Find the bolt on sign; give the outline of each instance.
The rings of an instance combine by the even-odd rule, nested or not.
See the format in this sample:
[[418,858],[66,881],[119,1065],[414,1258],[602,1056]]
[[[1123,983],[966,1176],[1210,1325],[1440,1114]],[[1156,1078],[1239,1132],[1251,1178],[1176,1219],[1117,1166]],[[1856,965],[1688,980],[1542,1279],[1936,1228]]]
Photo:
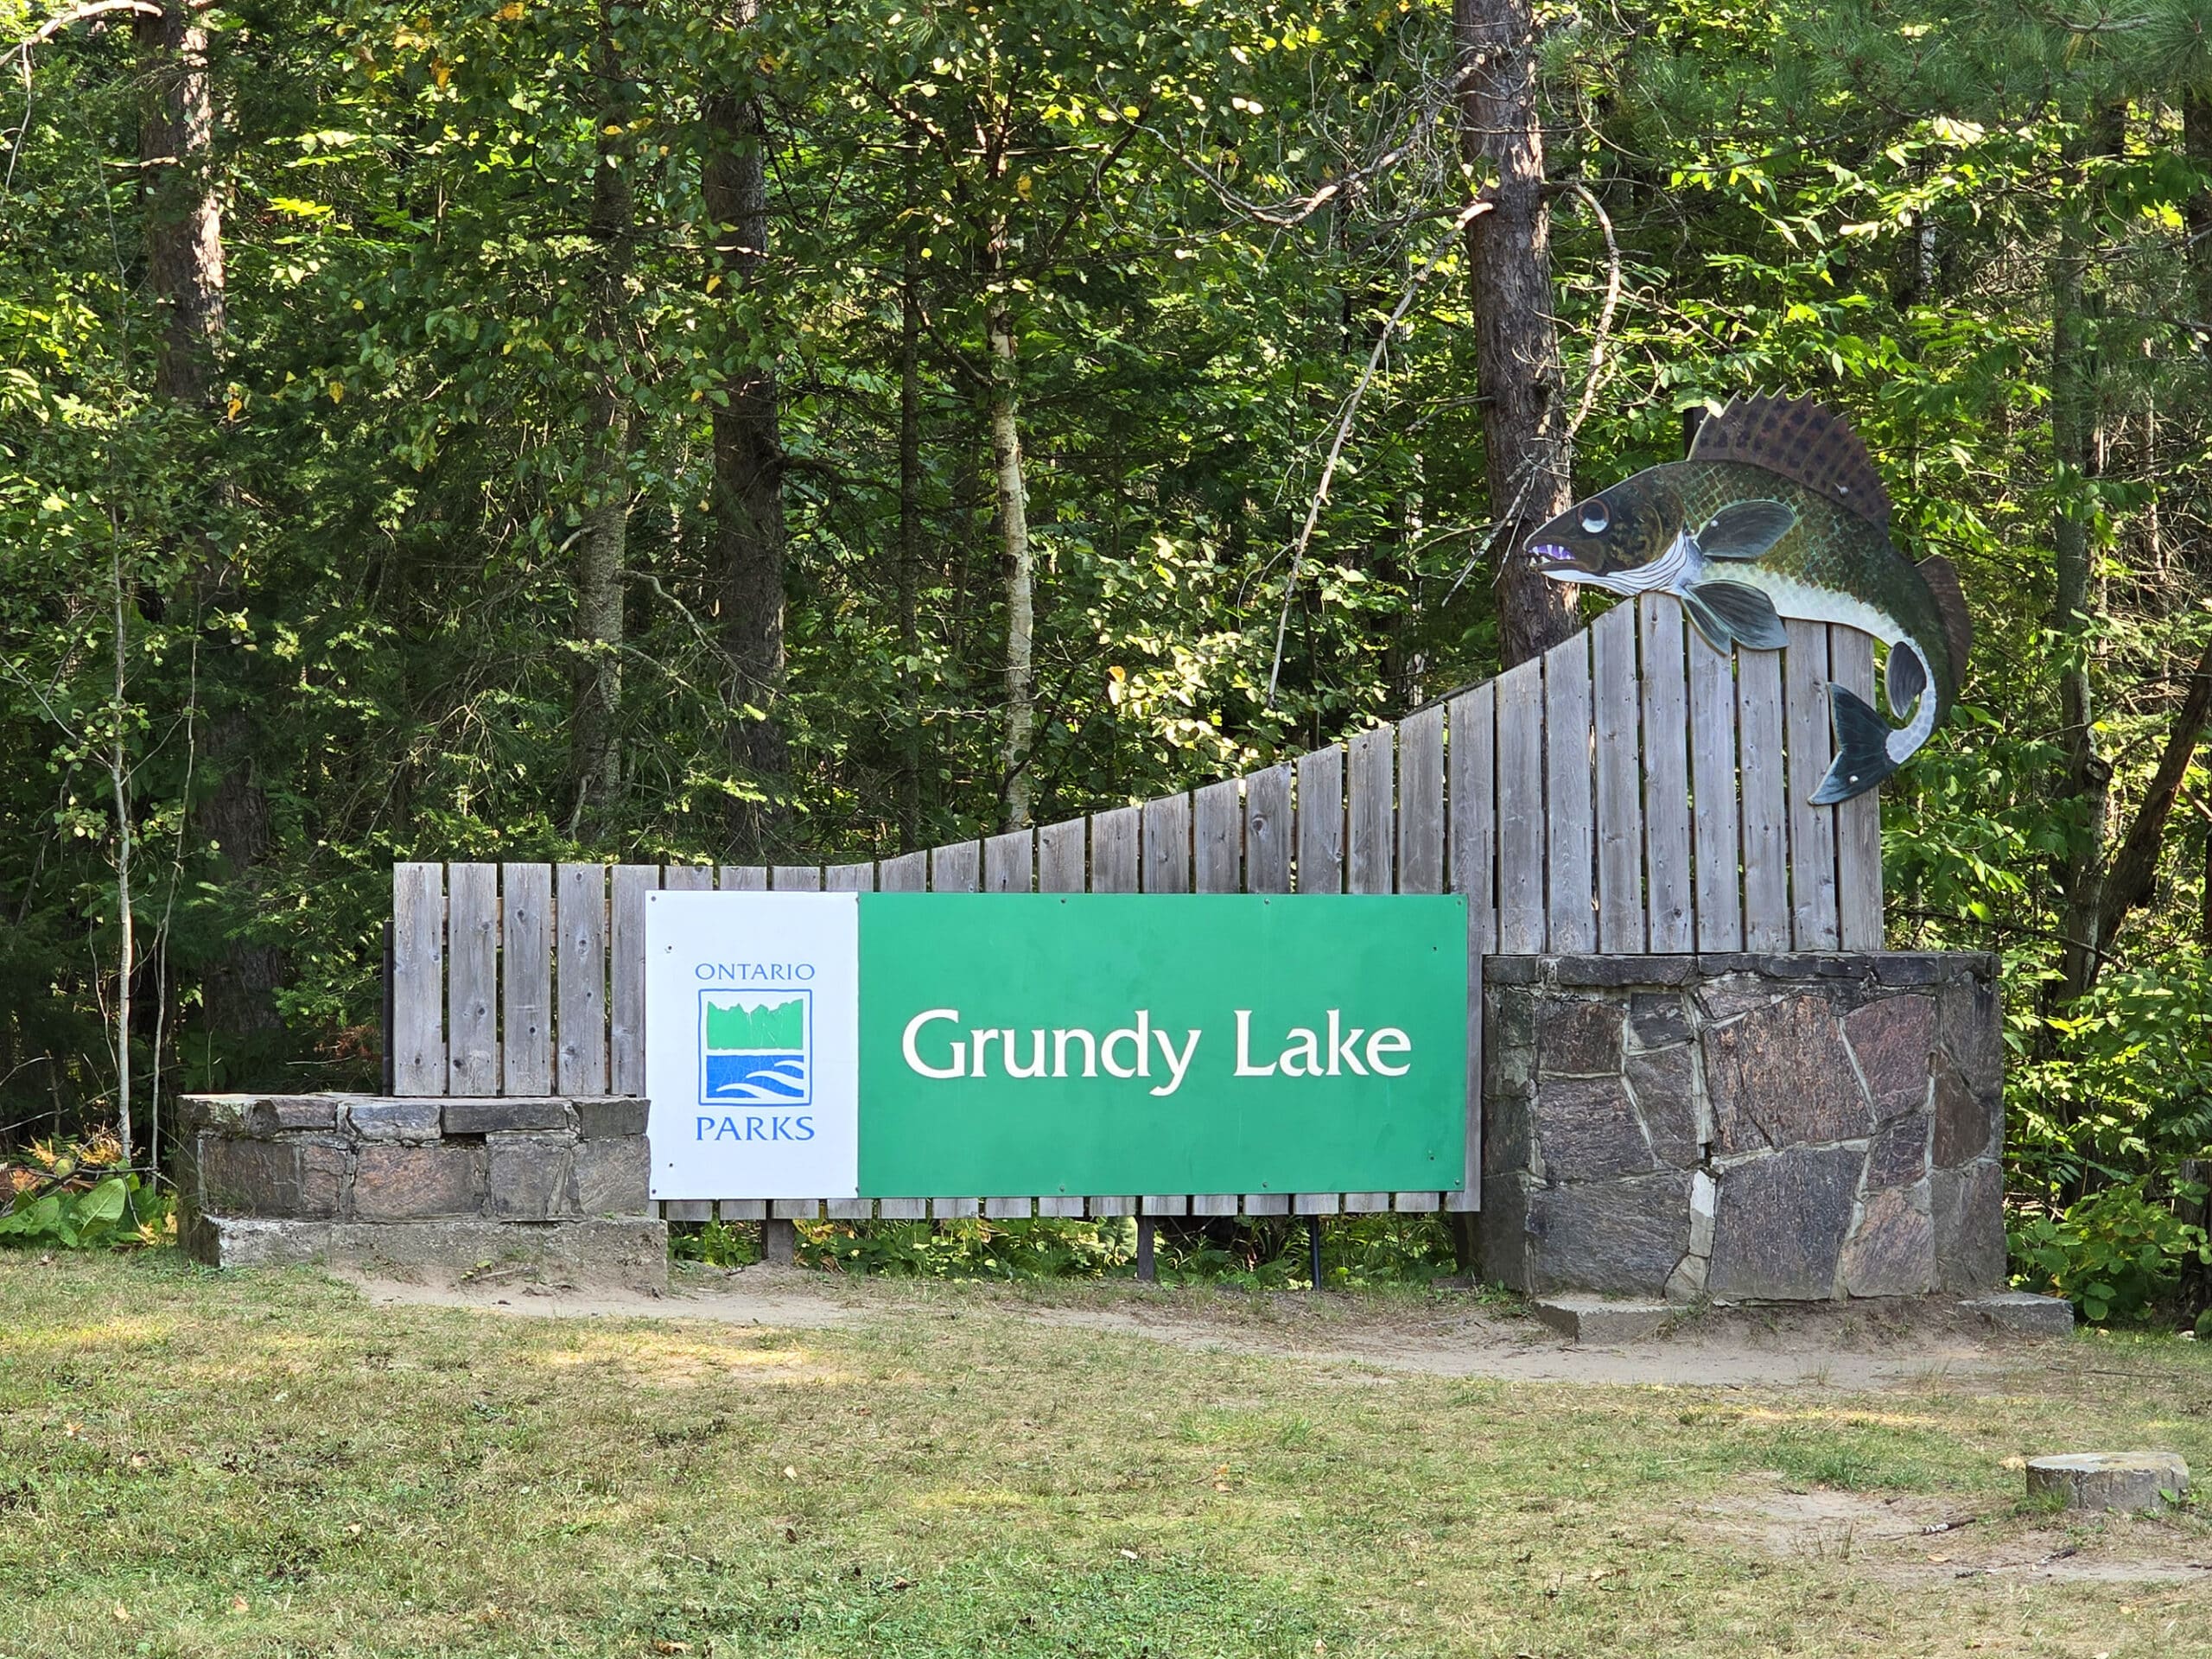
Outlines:
[[647,899],[646,1046],[653,1196],[659,1198],[931,1197],[1457,1190],[1463,1185],[1467,1083],[1467,910],[1460,896],[1049,895],[664,892]]

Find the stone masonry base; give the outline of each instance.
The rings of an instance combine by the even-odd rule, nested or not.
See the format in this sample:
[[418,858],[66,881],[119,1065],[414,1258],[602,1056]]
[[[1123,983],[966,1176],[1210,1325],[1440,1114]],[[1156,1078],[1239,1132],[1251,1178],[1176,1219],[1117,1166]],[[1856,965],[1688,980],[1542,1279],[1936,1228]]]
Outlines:
[[188,1150],[180,1165],[180,1243],[196,1258],[220,1267],[303,1263],[466,1276],[492,1269],[662,1287],[666,1284],[665,1224],[650,1214],[645,1101],[631,1097],[384,1097],[335,1096],[211,1095],[184,1097]]
[[1484,963],[1484,1186],[1479,1232],[1488,1275],[1533,1294],[1564,1289],[1690,1300],[1806,1300],[1986,1290],[2003,1283],[2001,1038],[1993,957],[1966,952],[1492,957]]

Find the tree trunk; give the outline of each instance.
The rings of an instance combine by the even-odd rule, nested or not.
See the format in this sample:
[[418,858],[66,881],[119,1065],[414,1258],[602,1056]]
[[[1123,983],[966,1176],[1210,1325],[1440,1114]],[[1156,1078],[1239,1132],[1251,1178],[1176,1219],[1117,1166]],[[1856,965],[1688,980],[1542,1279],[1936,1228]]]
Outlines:
[[2111,766],[2100,750],[2094,728],[2089,636],[2095,605],[2092,594],[2093,557],[2082,499],[2085,486],[2101,472],[2101,385],[2089,282],[2098,160],[2115,154],[2124,136],[2124,109],[2098,111],[2086,141],[2075,146],[2076,200],[2062,217],[2058,245],[2052,259],[2051,417],[2054,476],[2061,496],[2053,526],[2056,575],[2053,630],[2066,643],[2059,686],[2066,766],[2065,795],[2073,806],[2076,828],[2066,871],[2060,932],[2063,940],[2058,997],[2062,1006],[2085,993],[2096,979],[2105,899]]
[[1007,618],[1004,678],[1007,701],[1004,736],[1001,828],[1009,830],[1027,827],[1030,822],[1033,698],[1033,571],[1020,433],[1014,322],[1003,293],[994,292],[987,306],[986,325],[990,355],[989,420],[994,461],[996,511],[1003,557]]
[[602,827],[621,790],[618,731],[624,621],[623,580],[630,496],[627,461],[632,414],[619,385],[634,236],[633,201],[629,172],[635,153],[627,129],[629,109],[607,0],[601,0],[594,67],[599,92],[597,159],[589,231],[595,245],[594,337],[607,353],[594,367],[601,381],[590,399],[585,498],[576,556],[576,632],[580,644],[571,736],[573,794],[569,834],[575,837],[597,820]]
[[[139,146],[144,196],[148,285],[159,316],[154,384],[156,396],[178,406],[211,412],[217,399],[217,357],[226,322],[221,200],[214,167],[214,105],[207,31],[191,5],[172,3],[157,16],[137,16],[132,29],[143,64]],[[196,828],[223,865],[231,893],[249,910],[259,868],[272,849],[271,813],[251,758],[255,722],[240,707],[215,718],[208,728],[208,763],[219,782],[194,814]],[[284,975],[282,954],[273,947],[234,938],[204,976],[203,1005],[211,1033],[232,1043],[251,1046],[283,1029],[274,997]],[[233,578],[226,556],[209,550],[193,569],[194,609],[204,614]]]
[[2170,732],[2145,797],[2136,813],[2104,879],[2095,940],[2101,951],[2108,951],[2131,910],[2148,901],[2153,893],[2164,835],[2189,767],[2212,713],[2212,644],[2209,644],[2192,673],[2183,703]]
[[1477,388],[1482,407],[1503,665],[1510,667],[1565,639],[1580,625],[1575,589],[1554,582],[1528,564],[1522,550],[1533,530],[1571,505],[1573,487],[1563,371],[1554,321],[1538,74],[1529,0],[1453,0],[1453,27],[1459,61],[1466,74],[1457,99],[1462,154],[1487,183],[1494,208],[1471,219],[1465,235],[1476,330]]
[[225,328],[224,272],[220,201],[213,165],[213,110],[207,32],[191,5],[175,0],[157,16],[137,16],[132,28],[144,63],[140,119],[140,154],[145,200],[149,284],[161,318],[155,381],[156,394],[179,404],[203,405],[213,399],[215,350]]
[[902,664],[900,679],[904,720],[899,777],[899,845],[902,852],[914,851],[922,842],[922,740],[918,660],[918,597],[921,544],[921,482],[919,353],[921,322],[918,238],[910,231],[906,241],[903,276],[900,365],[898,604]]
[[[785,679],[785,525],[777,382],[764,340],[750,337],[730,342],[735,362],[712,418],[714,474],[711,540],[719,623],[741,715],[733,724],[730,757],[736,770],[766,798],[734,803],[729,823],[734,855],[742,857],[765,853],[784,819],[779,798],[789,758],[778,706]],[[702,101],[709,150],[702,172],[702,197],[714,225],[712,259],[717,270],[759,315],[767,249],[767,208],[765,121],[759,100],[721,92]],[[740,0],[736,16],[741,29],[760,21],[760,0]]]

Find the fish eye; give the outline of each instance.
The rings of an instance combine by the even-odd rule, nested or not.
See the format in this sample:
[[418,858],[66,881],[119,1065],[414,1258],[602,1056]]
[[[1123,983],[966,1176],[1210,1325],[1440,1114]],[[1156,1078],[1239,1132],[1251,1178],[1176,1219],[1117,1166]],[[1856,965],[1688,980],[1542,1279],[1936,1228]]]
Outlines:
[[1580,526],[1586,533],[1595,535],[1604,532],[1609,527],[1610,517],[1605,505],[1600,501],[1594,499],[1582,505],[1580,512]]

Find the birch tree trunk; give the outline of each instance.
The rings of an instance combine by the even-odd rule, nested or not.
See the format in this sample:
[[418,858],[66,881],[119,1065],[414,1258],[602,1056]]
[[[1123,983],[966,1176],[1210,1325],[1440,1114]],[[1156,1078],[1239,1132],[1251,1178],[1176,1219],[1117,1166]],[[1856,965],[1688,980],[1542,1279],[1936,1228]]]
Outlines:
[[[737,702],[747,711],[732,725],[731,762],[768,798],[734,803],[729,823],[733,855],[743,858],[766,851],[784,818],[777,797],[789,758],[778,708],[785,677],[785,527],[778,390],[772,362],[763,341],[756,337],[737,342],[739,355],[712,418],[715,483],[710,518],[719,624]],[[720,93],[702,100],[708,143],[701,189],[713,227],[714,266],[758,316],[768,245],[765,119],[758,99]],[[760,0],[740,0],[736,18],[741,31],[760,20]]]
[[899,782],[899,838],[901,852],[914,851],[922,842],[922,739],[918,667],[918,597],[921,544],[921,486],[919,357],[921,313],[918,239],[910,230],[906,241],[901,296],[898,591],[899,628],[902,657],[901,697],[904,719]]
[[1019,423],[1019,403],[1014,323],[1004,294],[995,290],[987,306],[986,326],[990,356],[989,419],[993,454],[996,512],[1001,535],[1007,620],[1004,677],[1006,695],[1001,829],[1027,828],[1031,819],[1031,763],[1033,737],[1033,568]]
[[621,775],[618,725],[622,683],[620,649],[624,639],[623,582],[630,495],[627,469],[632,412],[620,391],[623,338],[634,241],[634,208],[628,170],[634,162],[620,63],[607,0],[601,0],[594,73],[599,83],[598,151],[589,231],[596,248],[592,336],[607,354],[594,368],[601,381],[590,402],[584,507],[575,566],[577,633],[582,650],[577,666],[571,756],[574,791],[569,832],[575,837],[594,818],[604,819],[620,797]]
[[1457,99],[1462,154],[1485,183],[1495,207],[1471,220],[1465,234],[1476,325],[1477,388],[1481,402],[1503,665],[1510,668],[1564,639],[1580,625],[1574,588],[1550,582],[1521,556],[1529,534],[1572,503],[1571,450],[1552,281],[1540,93],[1529,0],[1453,0],[1453,28],[1464,79]]

